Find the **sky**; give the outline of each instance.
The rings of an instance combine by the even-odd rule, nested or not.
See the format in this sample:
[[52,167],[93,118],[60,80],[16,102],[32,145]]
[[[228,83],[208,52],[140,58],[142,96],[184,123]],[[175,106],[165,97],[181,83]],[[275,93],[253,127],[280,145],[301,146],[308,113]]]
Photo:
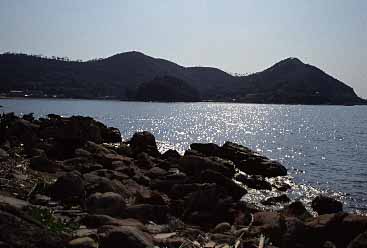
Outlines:
[[107,57],[114,54],[133,50],[142,52],[150,56],[164,58],[185,66],[212,66],[231,73],[248,73],[260,71],[287,57],[297,57],[306,63],[314,65],[354,88],[359,96],[367,99],[367,0],[192,0],[178,1],[174,0],[112,0],[108,1],[94,0],[0,0],[0,53],[7,51],[65,57],[86,60],[94,58]]

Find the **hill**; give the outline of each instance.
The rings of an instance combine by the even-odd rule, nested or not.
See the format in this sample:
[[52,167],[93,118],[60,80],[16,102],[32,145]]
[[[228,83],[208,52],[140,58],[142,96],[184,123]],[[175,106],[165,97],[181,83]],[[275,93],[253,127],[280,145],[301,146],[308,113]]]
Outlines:
[[306,64],[295,58],[286,59],[263,71],[247,76],[233,76],[217,68],[203,67],[184,67],[167,60],[151,57],[139,52],[125,52],[106,58],[83,62],[79,61],[71,61],[61,58],[48,58],[30,55],[5,53],[0,55],[0,94],[8,96],[27,95],[33,97],[41,97],[108,98],[127,100],[136,100],[138,90],[141,85],[158,77],[170,76],[183,81],[192,88],[197,90],[202,100],[268,103],[317,104],[361,104],[366,102],[354,93],[353,89],[317,68],[311,65]]
[[148,101],[171,102],[187,102],[200,101],[200,97],[198,91],[192,87],[184,81],[170,76],[165,76],[163,77],[157,77],[151,81],[143,83],[139,86],[136,95],[136,100],[143,101]]

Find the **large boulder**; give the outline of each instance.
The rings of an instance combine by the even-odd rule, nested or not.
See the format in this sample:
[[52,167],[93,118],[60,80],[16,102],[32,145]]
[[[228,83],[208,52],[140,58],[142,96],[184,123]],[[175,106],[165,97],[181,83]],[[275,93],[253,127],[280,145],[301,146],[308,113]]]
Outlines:
[[301,220],[306,220],[312,217],[312,216],[308,211],[304,205],[301,201],[295,201],[293,202],[287,206],[284,207],[281,211],[281,212],[284,216],[291,217],[296,217],[300,219]]
[[158,151],[156,142],[155,138],[153,134],[147,131],[142,131],[144,132],[136,132],[130,140],[129,143],[133,153],[138,154],[142,152],[145,152],[153,156],[159,156],[160,154]]
[[220,187],[215,184],[209,184],[194,192],[189,194],[185,199],[184,219],[189,222],[195,224],[202,226],[212,226],[222,222],[232,222],[233,217],[230,210],[233,205],[233,199]]
[[9,158],[9,154],[4,150],[0,148],[0,161],[5,160]]
[[197,151],[206,156],[220,156],[220,148],[217,144],[211,143],[192,143],[190,146],[191,149]]
[[277,161],[267,159],[267,158],[260,156],[253,156],[236,164],[237,168],[247,174],[254,175],[260,175],[265,177],[269,177],[286,176],[287,174],[287,169]]
[[250,176],[242,174],[239,174],[235,176],[235,180],[236,180],[242,183],[248,187],[253,189],[266,190],[271,190],[272,188],[271,184],[263,179],[262,177],[258,176]]
[[99,176],[93,173],[88,173],[83,175],[83,180],[84,178],[86,192],[87,196],[94,193],[98,192],[102,193],[109,192],[113,192],[121,195],[124,197],[130,197],[131,195],[130,193],[125,186],[119,180],[106,178],[106,177]]
[[142,222],[146,223],[150,221],[152,221],[158,224],[163,224],[167,223],[168,219],[169,209],[166,205],[144,204],[136,204],[138,205],[128,206],[126,209],[124,215],[128,218],[132,218],[140,220]]
[[227,177],[232,178],[235,173],[235,167],[232,161],[222,159],[218,157],[203,157],[191,155],[184,155],[180,161],[180,168],[187,174],[194,177],[198,177],[205,170],[209,169],[217,172]]
[[251,156],[255,155],[254,154],[254,152],[250,149],[241,145],[231,142],[227,141],[227,142],[223,144],[220,148],[221,157],[228,159],[232,161],[236,164],[243,160],[245,160]]
[[7,204],[0,203],[0,247],[19,247],[36,248],[41,247],[58,248],[62,248],[66,246],[66,236],[56,234],[48,230],[47,227],[42,225],[37,221],[33,219],[18,209]]
[[348,248],[363,248],[367,247],[367,231],[363,233],[362,233],[355,238],[349,243]]
[[341,212],[343,211],[343,205],[341,202],[334,199],[326,196],[321,195],[319,196],[318,196],[314,199],[313,200],[311,205],[314,211],[316,211],[319,215],[326,214]]
[[98,214],[114,216],[120,216],[123,214],[126,207],[126,204],[124,200],[121,195],[118,194],[113,192],[107,192],[105,193],[95,193],[89,196],[87,200],[86,205],[88,212],[94,214]]
[[118,246],[133,248],[144,248],[153,247],[153,243],[152,239],[149,235],[134,227],[130,226],[103,226],[98,230],[100,239],[100,244],[102,248],[114,248]]
[[57,168],[56,164],[53,161],[49,160],[45,154],[39,156],[35,156],[30,159],[30,163],[29,166],[31,169],[43,172],[47,172],[52,173],[56,172]]
[[231,179],[216,171],[210,170],[204,170],[201,174],[200,178],[202,183],[215,183],[221,187],[222,187],[226,194],[230,196],[235,200],[240,200],[247,192],[247,190],[243,187],[235,182]]
[[85,195],[85,185],[80,173],[76,171],[71,171],[73,172],[69,172],[62,176],[58,178],[56,182],[52,185],[51,190],[51,196],[55,199],[63,202],[80,203],[84,201]]
[[321,215],[305,223],[308,231],[309,243],[310,243],[308,247],[318,247],[326,241],[330,241],[334,243],[338,247],[347,247],[349,243],[359,235],[367,230],[367,216],[361,216],[353,214],[341,213],[335,213],[333,214],[327,214]]

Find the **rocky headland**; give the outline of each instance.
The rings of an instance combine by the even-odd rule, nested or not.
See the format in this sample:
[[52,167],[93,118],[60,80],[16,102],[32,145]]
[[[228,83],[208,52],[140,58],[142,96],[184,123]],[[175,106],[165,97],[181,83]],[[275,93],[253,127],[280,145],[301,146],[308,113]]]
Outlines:
[[[299,201],[293,201],[286,195],[292,186],[286,182],[287,169],[278,162],[269,159],[239,144],[227,142],[221,146],[214,144],[194,144],[182,155],[172,149],[160,154],[154,136],[148,132],[137,132],[128,141],[122,141],[120,131],[115,128],[110,128],[92,118],[79,116],[65,117],[51,114],[46,118],[35,119],[31,114],[20,117],[11,113],[0,115],[0,247],[82,247],[86,248],[139,247],[289,247],[367,247],[367,217],[344,212],[342,202],[320,195],[312,201],[312,213]],[[243,200],[249,189],[277,192],[279,196],[269,198],[255,204]],[[271,210],[266,206],[279,206]]]

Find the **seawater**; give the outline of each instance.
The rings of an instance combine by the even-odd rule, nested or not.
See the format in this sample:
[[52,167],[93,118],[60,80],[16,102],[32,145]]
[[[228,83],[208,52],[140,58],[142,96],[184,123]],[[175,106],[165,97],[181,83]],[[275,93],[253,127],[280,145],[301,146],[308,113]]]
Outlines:
[[159,142],[161,151],[172,148],[182,152],[189,148],[189,144],[195,142],[212,142],[220,145],[227,141],[231,141],[244,145],[284,164],[288,169],[290,175],[297,185],[296,189],[292,193],[293,198],[299,198],[308,203],[315,195],[322,193],[331,195],[344,202],[346,211],[367,213],[367,106],[321,106],[214,103],[151,103],[89,100],[29,99],[0,99],[1,112],[14,112],[19,115],[33,112],[37,118],[52,113],[65,116],[78,115],[91,116],[107,125],[119,128],[124,139],[130,138],[134,132],[145,130],[152,132]]

